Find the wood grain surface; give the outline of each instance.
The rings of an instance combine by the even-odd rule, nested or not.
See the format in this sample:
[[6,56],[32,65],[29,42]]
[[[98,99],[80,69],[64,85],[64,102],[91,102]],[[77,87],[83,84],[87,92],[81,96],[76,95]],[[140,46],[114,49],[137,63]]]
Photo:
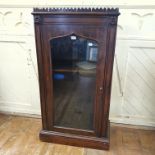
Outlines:
[[[42,130],[40,134],[40,139],[45,142],[53,142],[61,144],[67,144],[75,146],[103,149],[109,149],[109,109],[110,105],[112,72],[115,49],[115,45],[117,24],[117,20],[119,13],[118,9],[108,8],[102,9],[93,9],[89,8],[83,9],[71,9],[66,8],[62,9],[43,8],[45,9],[36,8],[33,12],[34,17],[35,33],[38,66],[41,104],[41,110],[43,126]],[[72,87],[68,93],[59,101],[56,103],[62,103],[61,105],[55,104],[55,94],[56,92],[52,69],[63,69],[74,62],[81,62],[78,60],[85,60],[81,57],[84,56],[84,47],[86,47],[86,40],[90,40],[91,42],[95,42],[95,46],[98,46],[98,50],[96,68],[96,72],[95,87],[91,88],[87,86],[91,82],[86,83],[84,79],[80,79],[81,83],[70,85],[74,86],[79,85],[79,89]],[[74,50],[77,45],[76,53],[78,57],[73,56],[73,44],[70,38],[73,36],[77,38],[76,45],[74,41]],[[77,110],[72,110],[76,103],[78,103]],[[78,37],[84,40],[82,45],[79,41]],[[68,74],[65,69],[66,79],[69,79]],[[86,106],[87,103],[93,103],[90,107]],[[88,94],[88,90],[94,90],[93,95],[92,92]],[[94,96],[92,101],[90,96]],[[58,96],[56,98],[60,99],[62,97]],[[78,106],[80,102],[83,106]],[[60,87],[64,86],[63,82]],[[79,74],[83,74],[83,72],[79,72]],[[84,89],[86,85],[88,88]],[[59,88],[56,84],[56,88]],[[89,98],[85,98],[86,95]],[[83,105],[84,101],[86,104]],[[83,81],[85,83],[84,87]],[[63,95],[64,94],[58,90]],[[72,93],[74,89],[74,94]]]
[[109,151],[104,151],[92,149],[62,145],[49,143],[41,142],[38,135],[41,128],[41,119],[22,117],[7,115],[0,114],[0,155],[155,155],[155,130],[148,130],[136,129],[124,127],[114,126],[112,125],[110,132],[111,136],[111,146]]

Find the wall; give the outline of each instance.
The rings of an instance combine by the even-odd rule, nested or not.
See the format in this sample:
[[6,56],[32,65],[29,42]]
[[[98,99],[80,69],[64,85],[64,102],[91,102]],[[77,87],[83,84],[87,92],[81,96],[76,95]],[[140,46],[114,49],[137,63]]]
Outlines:
[[33,20],[31,15],[32,9],[1,8],[0,11],[0,69],[0,110],[2,111],[15,112],[35,114],[40,114],[39,100],[38,81],[37,64],[36,59],[35,48],[34,33],[33,24]]
[[111,107],[110,118],[112,122],[125,123],[133,124],[138,125],[142,125],[155,126],[155,21],[155,10],[151,9],[144,10],[142,9],[122,9],[121,12],[122,13],[119,19],[118,30],[117,44],[115,58],[115,62],[113,78],[112,102]]
[[[107,2],[99,0],[94,1],[92,0],[87,1],[79,0],[76,5],[83,6],[81,5],[89,6],[115,6],[120,8],[121,16],[119,16],[117,41],[114,70],[113,75],[113,81],[110,117],[111,122],[123,123],[139,125],[155,126],[155,3],[153,0],[141,1],[137,0],[135,1],[125,2],[122,0]],[[44,0],[32,1],[29,0],[22,2],[16,0],[13,4],[7,0],[1,0],[0,5],[0,81],[0,111],[7,112],[13,112],[29,114],[40,114],[39,92],[38,85],[38,80],[37,65],[34,36],[33,19],[31,14],[33,6],[52,6],[61,5],[74,6],[75,4],[75,0],[70,0],[66,2],[65,0],[55,1],[42,1]]]

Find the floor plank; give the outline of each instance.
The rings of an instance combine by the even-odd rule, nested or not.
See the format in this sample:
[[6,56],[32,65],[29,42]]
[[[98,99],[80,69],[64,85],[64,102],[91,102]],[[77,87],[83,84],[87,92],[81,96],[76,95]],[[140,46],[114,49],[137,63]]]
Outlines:
[[110,135],[111,136],[110,141],[110,150],[108,151],[97,150],[93,149],[76,147],[64,145],[54,144],[42,142],[39,139],[38,134],[41,127],[41,119],[34,118],[20,117],[0,114],[0,155],[155,155],[155,130],[144,130],[140,129],[130,128],[119,126],[111,126]]

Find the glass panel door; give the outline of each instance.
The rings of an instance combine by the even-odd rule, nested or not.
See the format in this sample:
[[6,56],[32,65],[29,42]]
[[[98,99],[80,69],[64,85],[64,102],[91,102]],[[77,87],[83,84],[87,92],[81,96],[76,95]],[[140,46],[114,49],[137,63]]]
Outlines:
[[96,85],[96,68],[98,52],[98,46],[97,42],[75,35],[70,35],[66,36],[52,39],[50,42],[51,47],[52,65],[53,89],[54,114],[54,125],[62,127],[82,129],[89,130],[94,130],[93,124],[94,114],[95,93]]

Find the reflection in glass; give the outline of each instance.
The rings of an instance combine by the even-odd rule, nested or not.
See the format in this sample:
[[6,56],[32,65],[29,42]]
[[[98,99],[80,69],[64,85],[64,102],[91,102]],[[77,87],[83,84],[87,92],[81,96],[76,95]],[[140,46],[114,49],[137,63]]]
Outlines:
[[75,35],[71,35],[52,39],[51,42],[52,68],[53,72],[53,91],[54,113],[54,125],[57,126],[73,128],[93,130],[93,111],[95,99],[96,72],[96,67],[98,51],[98,47],[96,42],[91,40],[86,39]]

